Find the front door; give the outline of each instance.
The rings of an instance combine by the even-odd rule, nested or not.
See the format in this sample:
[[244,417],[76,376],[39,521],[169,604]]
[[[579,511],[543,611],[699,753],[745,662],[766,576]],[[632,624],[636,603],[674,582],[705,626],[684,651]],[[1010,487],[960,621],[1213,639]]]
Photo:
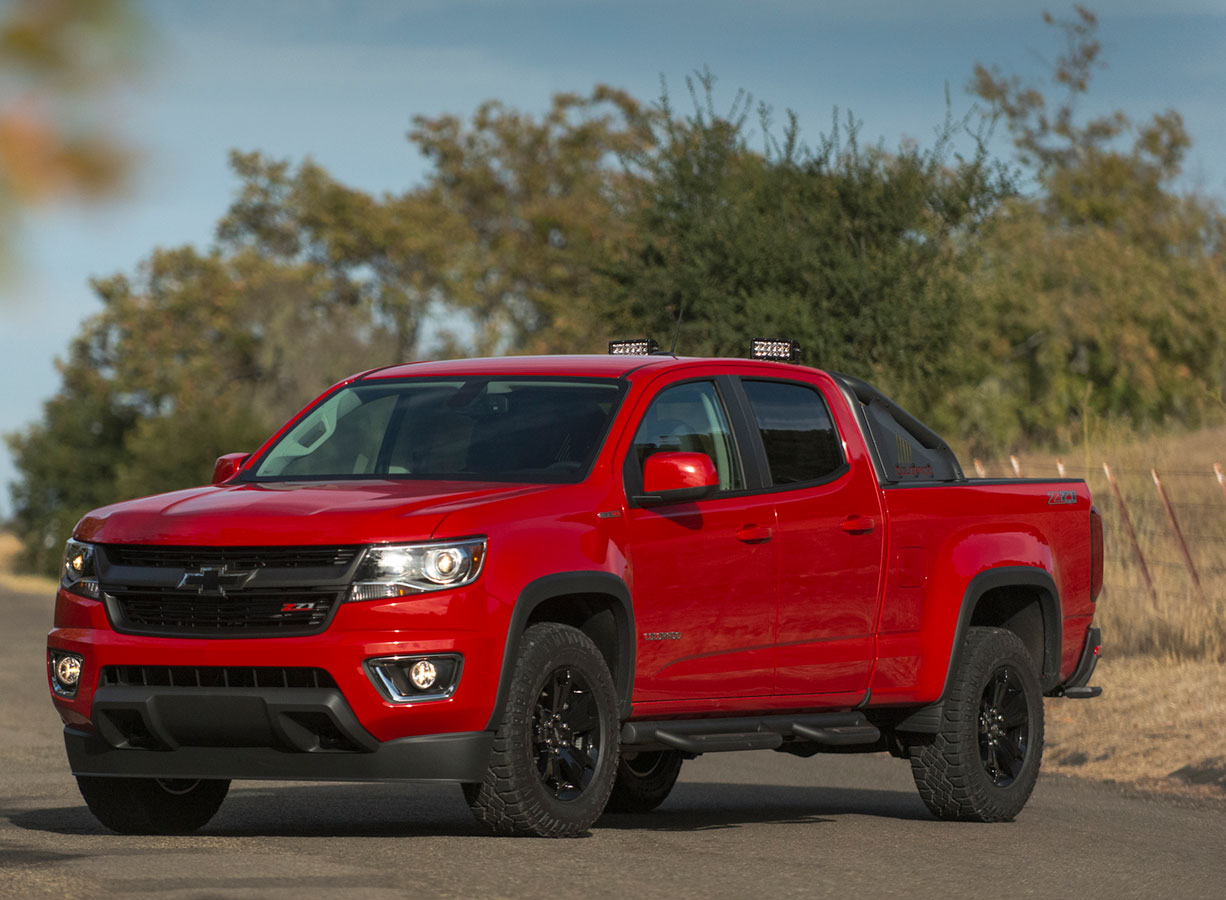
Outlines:
[[[643,414],[626,461],[628,552],[635,605],[637,644],[635,702],[767,696],[772,693],[778,559],[772,498],[748,491],[745,472],[721,392],[714,380],[693,380],[667,386],[657,394]],[[721,479],[719,490],[704,500],[639,507],[631,498],[641,491],[642,464],[651,453],[664,451],[702,452],[711,458]]]

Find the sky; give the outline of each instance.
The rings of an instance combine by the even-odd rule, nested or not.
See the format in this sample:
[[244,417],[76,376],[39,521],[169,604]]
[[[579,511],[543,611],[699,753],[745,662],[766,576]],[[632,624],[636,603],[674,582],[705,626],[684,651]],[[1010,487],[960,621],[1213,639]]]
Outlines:
[[[861,137],[894,146],[906,138],[928,144],[945,114],[947,91],[954,113],[964,113],[973,103],[965,88],[977,60],[1038,81],[1060,50],[1059,36],[1041,22],[1044,9],[1066,18],[1073,8],[1029,0],[678,0],[402,0],[393,3],[364,0],[148,0],[140,6],[150,26],[142,68],[134,81],[108,102],[115,128],[138,152],[138,166],[126,192],[98,206],[57,208],[28,218],[16,238],[18,266],[0,288],[0,434],[27,428],[60,385],[55,365],[83,320],[100,308],[88,279],[133,271],[155,246],[207,245],[237,186],[226,165],[229,149],[253,150],[296,162],[310,157],[344,183],[376,193],[405,191],[421,181],[428,167],[405,138],[415,115],[468,114],[489,98],[532,112],[544,111],[555,92],[582,92],[606,82],[647,101],[659,97],[663,78],[678,108],[686,109],[685,77],[704,66],[717,77],[716,100],[728,107],[740,87],[775,108],[778,121],[791,108],[810,141],[829,128],[835,107],[862,121]],[[1140,122],[1169,107],[1181,112],[1193,141],[1184,186],[1226,198],[1226,3],[1221,0],[1101,0],[1096,5],[1106,68],[1098,72],[1084,107],[1089,112],[1121,109]],[[7,450],[0,444],[0,521],[12,511],[6,484],[16,476]]]

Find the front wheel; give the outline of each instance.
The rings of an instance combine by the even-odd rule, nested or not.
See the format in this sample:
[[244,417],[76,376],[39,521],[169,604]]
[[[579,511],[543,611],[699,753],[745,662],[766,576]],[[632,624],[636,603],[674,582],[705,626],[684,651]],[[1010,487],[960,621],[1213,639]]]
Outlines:
[[204,826],[216,813],[228,792],[230,781],[223,780],[167,779],[88,776],[77,776],[78,788],[90,811],[105,827],[122,834],[188,834]]
[[616,694],[606,662],[595,644],[578,629],[555,623],[540,623],[524,632],[505,707],[494,738],[489,767],[483,783],[464,785],[464,794],[476,818],[496,833],[567,837],[585,832],[603,811],[615,777],[620,741]]
[[1010,821],[1022,810],[1036,783],[1041,761],[1044,733],[1043,701],[1035,663],[1017,635],[1004,629],[975,627],[970,629],[942,711],[941,728],[931,743],[911,748],[912,772],[921,797],[931,812],[943,819],[987,822]]

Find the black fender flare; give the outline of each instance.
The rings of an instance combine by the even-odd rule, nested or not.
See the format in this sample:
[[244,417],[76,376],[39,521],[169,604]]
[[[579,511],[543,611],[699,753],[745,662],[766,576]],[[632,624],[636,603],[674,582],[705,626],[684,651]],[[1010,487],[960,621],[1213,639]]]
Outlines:
[[630,717],[635,665],[635,627],[633,606],[629,589],[621,578],[608,572],[592,571],[573,571],[552,574],[536,579],[525,586],[515,602],[507,632],[496,698],[486,730],[496,730],[501,719],[508,694],[521,639],[533,611],[547,600],[569,595],[600,594],[614,598],[613,608],[619,649],[615,670],[612,674],[619,701],[619,717],[624,720]]
[[1005,566],[986,570],[973,577],[965,591],[961,604],[940,699],[933,703],[914,710],[896,725],[900,730],[916,732],[934,733],[939,730],[944,700],[948,695],[954,674],[960,664],[963,644],[975,611],[981,598],[991,590],[1004,587],[1036,587],[1043,620],[1044,650],[1040,674],[1040,686],[1044,695],[1052,691],[1059,685],[1062,653],[1062,613],[1057,586],[1049,573],[1041,568],[1029,566]]

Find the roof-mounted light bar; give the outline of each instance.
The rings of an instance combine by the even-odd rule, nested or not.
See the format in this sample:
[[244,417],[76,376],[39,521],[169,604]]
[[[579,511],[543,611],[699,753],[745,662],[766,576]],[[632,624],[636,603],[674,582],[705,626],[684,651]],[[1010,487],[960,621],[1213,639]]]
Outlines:
[[646,338],[629,340],[609,341],[608,350],[610,355],[623,355],[627,356],[648,355],[659,352],[659,344],[653,339]]
[[795,363],[799,362],[801,349],[797,341],[786,340],[756,339],[751,342],[751,358]]

